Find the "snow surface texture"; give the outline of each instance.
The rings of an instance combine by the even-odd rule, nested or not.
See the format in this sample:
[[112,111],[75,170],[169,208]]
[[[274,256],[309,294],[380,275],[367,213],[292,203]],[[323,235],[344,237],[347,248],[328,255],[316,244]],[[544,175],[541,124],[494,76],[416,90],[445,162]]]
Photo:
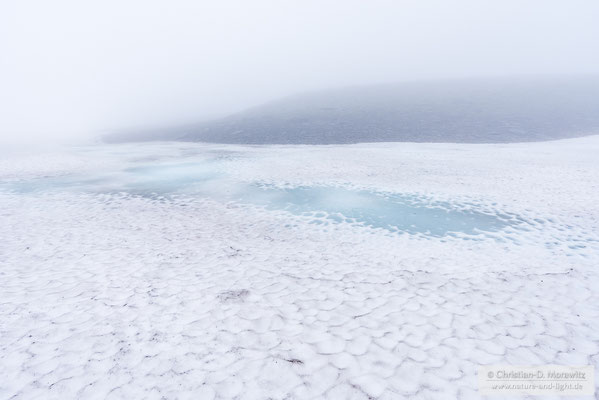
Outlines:
[[[478,398],[476,370],[480,364],[533,364],[599,365],[599,136],[553,142],[503,145],[383,144],[336,146],[275,146],[253,147],[172,143],[119,145],[72,149],[62,153],[3,156],[0,165],[0,399],[57,398],[331,399]],[[370,218],[372,193],[376,202],[408,198],[404,211],[416,213],[416,225],[393,229]],[[344,190],[358,195],[358,204],[343,204],[318,196],[293,197],[296,188],[331,188],[332,198]],[[435,234],[431,229],[440,208],[446,210],[448,228]],[[335,206],[355,213],[354,218],[335,218]],[[394,208],[384,202],[383,217]]]

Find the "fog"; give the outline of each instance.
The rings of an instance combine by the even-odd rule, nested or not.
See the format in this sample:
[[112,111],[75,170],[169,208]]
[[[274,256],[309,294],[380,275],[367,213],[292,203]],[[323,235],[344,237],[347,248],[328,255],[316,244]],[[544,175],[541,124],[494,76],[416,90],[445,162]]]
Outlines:
[[514,75],[599,74],[599,2],[594,0],[486,1],[477,0],[433,1],[193,1],[34,1],[22,0],[0,4],[0,144],[81,141],[115,129],[192,122],[236,111],[280,96],[317,89],[362,84],[435,79]]

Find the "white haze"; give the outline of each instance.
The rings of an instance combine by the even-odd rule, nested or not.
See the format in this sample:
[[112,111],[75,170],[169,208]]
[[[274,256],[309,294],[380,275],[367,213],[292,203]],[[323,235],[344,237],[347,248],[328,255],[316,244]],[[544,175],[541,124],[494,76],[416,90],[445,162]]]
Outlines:
[[308,90],[347,85],[436,78],[534,74],[593,74],[599,72],[599,4],[596,0],[410,1],[260,1],[140,1],[40,1],[19,0],[0,3],[0,143],[35,143],[83,140],[103,132],[124,127],[162,125],[200,120],[238,110],[279,96]]

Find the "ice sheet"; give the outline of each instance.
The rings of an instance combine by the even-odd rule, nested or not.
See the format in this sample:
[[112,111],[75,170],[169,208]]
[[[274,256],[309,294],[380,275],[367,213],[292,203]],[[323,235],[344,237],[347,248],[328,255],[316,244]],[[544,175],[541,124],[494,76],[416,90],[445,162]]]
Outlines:
[[[599,136],[558,142],[504,145],[399,144],[336,146],[275,146],[253,147],[168,143],[69,149],[61,153],[5,156],[0,165],[0,398],[341,398],[476,398],[476,367],[480,364],[598,364],[599,358],[599,244],[598,219]],[[478,220],[467,222],[478,230],[400,231],[386,227],[395,204],[407,206],[420,220],[436,212],[490,218],[493,230]],[[349,213],[339,223],[329,217],[340,211]]]

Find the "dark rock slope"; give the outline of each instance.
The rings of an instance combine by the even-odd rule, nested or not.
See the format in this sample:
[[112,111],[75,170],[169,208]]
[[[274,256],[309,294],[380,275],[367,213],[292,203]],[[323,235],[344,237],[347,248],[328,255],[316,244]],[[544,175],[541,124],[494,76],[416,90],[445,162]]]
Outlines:
[[219,119],[196,124],[165,129],[149,129],[106,136],[107,141],[158,140],[204,141],[208,142],[252,144],[324,144],[391,141],[489,143],[551,140],[599,133],[599,77],[569,78],[543,78],[447,81],[394,84],[346,88],[301,94],[275,101]]

